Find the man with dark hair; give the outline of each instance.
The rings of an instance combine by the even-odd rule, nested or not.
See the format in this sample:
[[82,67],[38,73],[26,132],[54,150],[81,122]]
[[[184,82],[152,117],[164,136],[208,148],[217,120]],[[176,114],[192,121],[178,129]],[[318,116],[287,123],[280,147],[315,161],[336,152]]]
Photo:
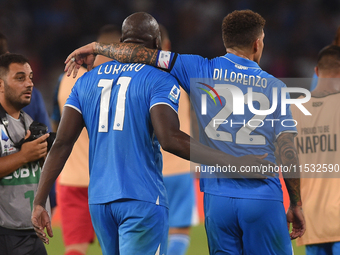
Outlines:
[[[24,107],[24,111],[29,114],[31,118],[35,121],[42,123],[48,126],[49,131],[51,131],[51,125],[50,123],[48,114],[44,103],[43,98],[39,90],[38,89],[34,89],[32,93],[32,99],[30,104]],[[8,42],[6,37],[1,33],[0,34],[0,55],[7,53],[9,53],[8,48]]]
[[[225,17],[222,23],[222,38],[226,49],[231,48],[236,48],[238,49],[243,48],[247,48],[251,47],[254,42],[262,33],[265,25],[265,21],[262,16],[257,13],[252,13],[249,11],[245,11],[241,12],[235,11]],[[247,30],[249,31],[246,34],[245,31]]]
[[[32,90],[31,100],[29,104],[25,106],[25,107],[21,109],[28,114],[34,121],[39,122],[47,126],[49,131],[52,131],[51,125],[49,119],[49,118],[44,102],[43,98],[40,92],[37,88],[36,88]],[[8,48],[8,43],[7,39],[4,35],[0,33],[0,55],[7,53],[9,53]],[[51,191],[49,196],[51,204],[52,212],[54,207],[55,208],[56,204],[56,201],[55,186]]]
[[[54,145],[47,157],[36,197],[32,214],[32,222],[39,237],[45,242],[49,241],[43,230],[46,226],[48,234],[52,235],[50,220],[44,209],[44,205],[49,190],[60,172],[72,149],[73,145],[85,125],[90,139],[89,163],[90,173],[89,196],[89,207],[94,228],[102,248],[103,254],[165,254],[168,234],[168,202],[161,171],[162,165],[160,147],[185,159],[189,159],[191,154],[193,160],[205,164],[236,165],[240,162],[256,162],[257,165],[270,163],[253,154],[238,158],[210,148],[190,139],[188,135],[180,131],[177,112],[180,93],[177,80],[167,73],[150,66],[139,64],[122,64],[116,60],[98,66],[78,79],[65,105]],[[158,22],[148,13],[139,12],[129,16],[123,21],[121,42],[139,44],[151,49],[160,49],[160,36]],[[258,173],[257,177],[264,177]]]
[[40,255],[47,254],[44,246],[35,233],[30,219],[34,196],[37,188],[41,170],[39,163],[39,159],[44,158],[47,153],[47,144],[46,139],[50,135],[46,134],[32,141],[22,143],[22,139],[27,139],[31,134],[28,128],[33,120],[24,112],[21,109],[30,103],[33,86],[33,72],[26,58],[20,55],[7,53],[0,56],[0,163],[1,167],[0,174],[0,246],[1,254],[9,255],[34,254]]
[[[339,160],[340,154],[337,147],[340,143],[339,125],[340,121],[340,110],[339,106],[340,94],[340,47],[335,45],[327,47],[320,51],[315,72],[318,78],[318,82],[316,88],[311,93],[311,99],[304,105],[312,114],[312,116],[303,116],[296,107],[292,107],[292,113],[294,118],[298,123],[299,135],[295,138],[300,161],[300,165],[312,168],[307,172],[303,171],[301,174],[301,196],[304,202],[304,211],[306,219],[306,231],[305,235],[297,240],[297,245],[306,245],[306,255],[333,255],[340,254],[340,223],[339,219],[340,213],[340,195],[339,188],[340,184],[339,171]],[[312,132],[306,132],[303,130],[316,130]],[[317,169],[313,171],[313,167]]]
[[[189,94],[198,119],[200,131],[200,141],[206,145],[237,156],[260,153],[268,153],[268,160],[275,162],[275,142],[278,147],[280,161],[284,167],[296,167],[299,163],[293,139],[296,132],[296,127],[281,124],[287,120],[292,119],[289,104],[283,110],[287,115],[281,115],[281,90],[287,86],[261,69],[259,65],[264,45],[264,27],[265,21],[260,15],[249,10],[231,12],[223,21],[223,40],[227,51],[226,55],[209,60],[193,55],[182,55],[145,48],[141,45],[133,44],[117,44],[105,45],[94,43],[81,47],[70,54],[66,61],[68,74],[85,62],[90,68],[93,62],[94,54],[102,54],[122,62],[137,62],[149,64],[166,70],[176,77],[184,90]],[[292,239],[303,235],[305,226],[300,195],[300,181],[298,173],[288,175],[284,173],[285,181],[290,197],[290,205],[286,218],[283,205],[281,185],[278,177],[262,180],[254,179],[201,178],[201,189],[205,194],[205,221],[209,245],[210,254],[292,254],[292,249],[286,224],[293,223],[292,231],[290,235]],[[276,101],[277,108],[265,115],[252,113],[259,109],[268,109]],[[243,103],[246,99],[251,105],[245,107]],[[213,100],[207,101],[206,92]],[[277,100],[272,96],[276,92]],[[252,95],[253,99],[248,100]]]

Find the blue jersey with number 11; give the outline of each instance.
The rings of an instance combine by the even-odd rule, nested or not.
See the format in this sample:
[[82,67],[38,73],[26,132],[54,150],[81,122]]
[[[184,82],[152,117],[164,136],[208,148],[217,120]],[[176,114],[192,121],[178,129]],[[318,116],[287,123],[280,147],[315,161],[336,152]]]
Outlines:
[[84,74],[76,83],[65,105],[74,108],[82,114],[89,136],[89,163],[90,171],[89,204],[99,204],[106,203],[120,199],[135,199],[167,206],[167,198],[162,177],[162,159],[160,151],[160,146],[155,136],[150,116],[150,109],[157,104],[166,104],[171,107],[177,112],[180,92],[177,81],[170,75],[153,67],[137,64],[123,64],[116,61],[112,61],[101,65],[89,72]]
[[[260,155],[268,153],[267,160],[275,162],[274,150],[276,138],[283,132],[296,132],[295,124],[292,120],[289,104],[285,107],[286,113],[281,115],[281,91],[287,85],[262,70],[256,62],[230,54],[209,60],[195,55],[176,55],[160,51],[158,58],[158,67],[169,69],[171,74],[179,80],[180,84],[190,96],[191,101],[197,117],[200,131],[200,141],[208,146],[238,157],[250,154]],[[282,192],[280,183],[278,178],[269,178],[265,180],[249,179],[242,178],[238,179],[214,178],[214,174],[204,172],[208,169],[201,168],[201,190],[207,193],[224,196],[244,198],[278,200],[282,201]],[[258,114],[257,110],[265,110],[270,108],[274,111],[265,115]],[[290,98],[287,92],[286,98]],[[249,105],[248,99],[252,102]]]

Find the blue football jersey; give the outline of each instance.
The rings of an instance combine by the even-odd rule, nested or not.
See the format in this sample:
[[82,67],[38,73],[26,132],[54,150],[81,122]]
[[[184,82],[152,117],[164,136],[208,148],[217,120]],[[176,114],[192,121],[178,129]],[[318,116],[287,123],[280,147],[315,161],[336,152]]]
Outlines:
[[168,206],[167,198],[162,175],[162,159],[159,143],[155,137],[150,115],[150,109],[157,104],[166,104],[177,112],[180,93],[178,83],[170,74],[150,66],[139,64],[123,64],[116,61],[111,61],[95,68],[78,79],[65,105],[74,108],[82,114],[89,136],[89,166],[90,170],[89,199],[89,204],[100,204],[126,198],[140,200]]
[[[230,54],[209,60],[195,55],[173,55],[164,55],[168,59],[165,66],[157,65],[170,70],[170,74],[177,78],[180,84],[186,92],[190,94],[190,99],[198,119],[200,134],[200,142],[208,146],[238,157],[250,154],[261,155],[268,152],[267,160],[275,162],[274,150],[276,138],[283,132],[296,132],[295,123],[291,115],[289,104],[286,104],[281,110],[281,94],[289,100],[289,94],[282,89],[287,87],[284,83],[262,70],[256,62]],[[264,180],[251,179],[201,178],[201,190],[210,194],[243,198],[282,200],[282,192],[279,178],[271,178]],[[201,177],[214,177],[214,175],[201,173]],[[159,54],[159,59],[163,55]]]

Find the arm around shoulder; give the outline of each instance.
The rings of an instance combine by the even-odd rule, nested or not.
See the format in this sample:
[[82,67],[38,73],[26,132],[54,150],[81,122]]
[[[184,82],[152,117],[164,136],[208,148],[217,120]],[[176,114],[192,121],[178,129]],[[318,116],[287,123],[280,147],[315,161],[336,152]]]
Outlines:
[[38,236],[43,242],[48,244],[49,240],[44,232],[45,227],[49,236],[53,236],[51,225],[51,220],[44,207],[49,193],[56,179],[60,173],[64,165],[72,150],[74,144],[78,138],[84,126],[82,115],[75,109],[66,106],[64,109],[60,124],[58,130],[56,139],[47,157],[43,168],[36,195],[33,204],[33,208],[31,220],[35,230]]
[[34,205],[45,205],[46,200],[47,196],[64,165],[72,150],[74,144],[78,138],[84,126],[82,115],[76,110],[70,107],[65,107],[58,130],[56,138],[54,143],[47,157],[43,167],[42,173],[39,184],[37,194],[34,201]]
[[80,67],[84,63],[88,65],[88,70],[92,69],[95,58],[94,56],[98,54],[111,58],[123,63],[141,63],[157,67],[163,67],[157,65],[159,50],[155,49],[151,49],[139,44],[127,43],[123,43],[103,44],[95,42],[91,43],[77,49],[70,54],[67,58],[65,62],[65,70],[69,77],[73,71],[73,77],[75,78]]

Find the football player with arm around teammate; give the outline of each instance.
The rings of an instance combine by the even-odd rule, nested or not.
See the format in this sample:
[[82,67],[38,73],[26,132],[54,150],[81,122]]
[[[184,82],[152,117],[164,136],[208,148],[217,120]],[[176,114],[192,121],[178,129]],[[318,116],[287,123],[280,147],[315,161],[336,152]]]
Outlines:
[[[82,129],[86,126],[89,136],[89,169],[90,173],[89,194],[89,207],[94,228],[104,254],[166,254],[168,227],[168,207],[167,196],[162,177],[162,161],[159,145],[165,150],[187,159],[191,156],[192,160],[205,164],[236,165],[241,161],[251,161],[257,164],[271,164],[260,156],[249,155],[239,158],[203,145],[179,130],[179,124],[177,112],[180,93],[178,83],[170,74],[143,64],[125,64],[115,61],[105,63],[86,73],[77,81],[65,105],[55,141],[45,163],[32,214],[32,222],[38,235],[46,244],[50,241],[44,232],[45,226],[50,237],[52,233],[50,219],[46,213],[44,206],[48,192],[64,165]],[[121,42],[139,44],[152,49],[160,49],[160,35],[157,21],[148,13],[134,13],[125,19],[122,26]],[[260,173],[254,176],[265,178]]]
[[[184,90],[189,94],[198,120],[200,131],[200,140],[203,144],[236,156],[268,153],[267,159],[274,163],[276,159],[274,154],[277,143],[280,160],[283,166],[297,166],[299,163],[293,139],[297,129],[293,126],[282,125],[281,122],[292,118],[289,104],[285,108],[286,115],[281,115],[281,91],[286,85],[260,68],[259,64],[264,46],[264,29],[265,21],[259,14],[249,10],[233,11],[225,17],[222,24],[222,35],[227,54],[210,60],[196,55],[185,55],[148,49],[140,45],[126,44],[116,44],[106,45],[91,43],[72,52],[66,60],[66,69],[69,75],[84,62],[91,66],[95,54],[102,54],[123,62],[137,62],[149,64],[166,70],[176,77]],[[283,206],[281,185],[278,178],[269,178],[264,180],[243,178],[239,179],[223,178],[201,178],[201,189],[205,194],[205,217],[210,254],[217,254],[222,251],[226,254],[292,254],[291,240],[303,235],[305,228],[300,191],[299,172],[284,175],[291,203],[286,215]],[[262,117],[263,125],[253,123],[255,118],[258,122],[258,116],[249,107],[239,106],[246,109],[243,114],[235,114],[231,111],[233,102],[240,102],[243,97],[248,98],[248,88],[252,88],[253,98],[261,109],[266,109],[273,104],[273,93],[277,92],[277,108]],[[211,100],[204,105],[201,100],[208,91],[218,103]],[[287,224],[293,223],[292,233],[288,233]],[[209,111],[202,111],[206,105]],[[233,93],[238,100],[232,98]],[[218,119],[220,125],[215,125]],[[279,120],[274,123],[269,120]],[[222,216],[221,211],[225,212]]]

